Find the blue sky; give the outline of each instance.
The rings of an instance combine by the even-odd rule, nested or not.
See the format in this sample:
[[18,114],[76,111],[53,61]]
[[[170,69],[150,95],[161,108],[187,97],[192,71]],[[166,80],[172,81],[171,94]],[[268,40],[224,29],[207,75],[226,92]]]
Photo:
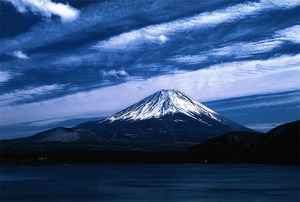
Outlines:
[[42,0],[38,1],[28,0],[5,0],[0,2],[1,27],[0,31],[1,41],[0,98],[1,138],[10,138],[30,135],[50,127],[61,126],[71,126],[81,121],[108,116],[161,89],[178,89],[223,115],[237,122],[257,130],[265,131],[279,124],[300,119],[300,56],[299,52],[300,34],[299,16],[300,2],[296,0],[225,1],[143,0],[66,1]]

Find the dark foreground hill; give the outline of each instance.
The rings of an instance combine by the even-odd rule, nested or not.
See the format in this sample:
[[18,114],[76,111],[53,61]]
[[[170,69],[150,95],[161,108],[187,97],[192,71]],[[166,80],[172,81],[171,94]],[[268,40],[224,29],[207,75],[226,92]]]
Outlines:
[[275,162],[288,163],[295,163],[299,164],[299,154],[300,152],[299,147],[300,141],[299,143],[300,129],[300,121],[285,124],[277,127],[271,130],[265,135],[260,138],[250,152],[252,159],[253,159],[259,162],[264,162],[271,163]]
[[47,143],[41,143],[39,147],[16,147],[13,149],[4,145],[1,146],[1,166],[26,165],[40,165],[102,163],[202,163],[260,163],[283,164],[292,164],[299,165],[299,135],[300,121],[285,124],[277,127],[264,134],[252,132],[230,132],[216,138],[211,139],[197,146],[194,146],[184,151],[152,151],[132,150],[116,148],[110,150],[108,149],[104,150],[97,147],[92,147],[88,142],[84,145],[74,143],[65,145],[64,143],[59,144]]
[[209,140],[204,143],[189,149],[189,157],[191,161],[218,162],[238,162],[261,163],[271,163],[294,164],[299,164],[299,147],[300,125],[300,121],[296,121],[294,122],[285,124],[277,127],[262,135],[246,132],[231,132],[219,137]]

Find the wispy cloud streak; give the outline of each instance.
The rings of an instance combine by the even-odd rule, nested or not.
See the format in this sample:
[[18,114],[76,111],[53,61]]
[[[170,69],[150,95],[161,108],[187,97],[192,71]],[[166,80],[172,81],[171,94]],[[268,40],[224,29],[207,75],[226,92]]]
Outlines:
[[246,58],[256,54],[266,53],[271,51],[276,48],[280,47],[287,41],[297,44],[300,44],[300,38],[297,33],[300,33],[300,25],[296,25],[291,27],[277,31],[271,36],[267,39],[262,40],[253,42],[240,42],[231,44],[217,48],[202,52],[197,55],[178,55],[174,57],[167,59],[173,61],[180,63],[191,64],[195,64],[202,63],[210,57],[214,57],[227,58],[231,57],[240,58]]
[[272,129],[276,127],[277,126],[281,125],[283,123],[265,123],[261,124],[251,124],[245,125],[245,126],[254,130],[265,132],[267,132]]
[[14,102],[26,99],[34,98],[36,96],[41,95],[50,94],[56,91],[64,89],[64,88],[66,85],[57,84],[53,84],[51,85],[47,85],[35,87],[25,87],[24,89],[20,90],[16,90],[12,92],[0,95],[0,106],[6,105],[11,103]]
[[[80,10],[80,17],[69,23],[62,23],[55,21],[45,21],[34,26],[29,31],[18,36],[17,37],[3,40],[1,46],[0,53],[5,53],[20,49],[31,49],[45,46],[52,43],[61,42],[70,39],[82,39],[86,35],[81,35],[88,30],[91,31],[104,32],[111,27],[114,27],[116,22],[124,22],[133,15],[139,15],[140,13],[144,13],[148,14],[152,12],[156,12],[159,14],[160,10],[167,6],[171,3],[178,0],[171,0],[167,1],[163,0],[157,0],[154,4],[152,0],[137,1],[125,0],[117,0],[115,1],[102,1],[86,7]],[[14,2],[22,2],[27,0],[17,0]],[[159,41],[164,41],[163,36]],[[9,2],[14,0],[5,0]]]
[[12,77],[13,76],[9,73],[11,72],[5,71],[1,71],[0,69],[0,86],[1,84],[1,83],[9,81]]
[[172,61],[174,61],[179,63],[196,64],[204,62],[206,59],[207,61],[207,56],[203,55],[187,55],[183,56],[176,56],[167,60]]
[[299,45],[300,41],[300,25],[294,25],[296,26],[289,27],[285,29],[278,31],[276,33],[275,37],[279,40],[285,41],[289,41],[294,43],[298,43]]
[[288,8],[300,5],[299,3],[293,1],[289,1],[285,3],[280,3],[276,1],[270,1],[266,0],[259,2],[251,2],[240,4],[211,12],[205,12],[194,16],[156,25],[149,26],[136,30],[120,34],[120,35],[112,37],[107,40],[98,42],[97,44],[93,45],[93,48],[112,49],[126,49],[130,48],[130,45],[134,46],[140,43],[145,42],[157,41],[161,43],[165,43],[172,36],[179,32],[183,32],[189,30],[215,26],[222,23],[228,23],[245,18],[250,15],[256,15],[263,11],[281,8]]
[[32,13],[41,15],[45,17],[51,17],[52,15],[56,15],[60,17],[62,21],[66,22],[75,20],[78,16],[80,12],[76,9],[71,7],[72,6],[61,4],[63,3],[55,3],[50,0],[4,0],[9,2],[14,5],[15,8],[21,13],[26,13],[30,11]]

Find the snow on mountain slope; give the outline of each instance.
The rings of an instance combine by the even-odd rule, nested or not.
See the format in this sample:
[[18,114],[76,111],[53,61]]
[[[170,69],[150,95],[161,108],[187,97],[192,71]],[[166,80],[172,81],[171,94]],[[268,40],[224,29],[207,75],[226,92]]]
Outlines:
[[52,131],[48,131],[50,132],[45,137],[40,140],[42,142],[55,142],[53,141],[62,142],[75,142],[80,140],[80,131],[75,131],[77,130],[71,131],[66,131],[66,130],[62,128],[58,128],[58,129]]
[[153,118],[159,118],[167,114],[181,113],[186,115],[201,122],[205,122],[200,118],[205,116],[220,122],[222,118],[215,112],[196,101],[182,92],[177,90],[162,90],[148,97],[147,97],[139,102],[112,116],[105,120],[111,122],[119,120],[143,120]]
[[42,132],[35,135],[27,138],[28,139],[32,139],[35,143],[52,142],[70,143],[73,142],[108,142],[100,136],[96,135],[92,132],[87,130],[79,129],[67,128],[59,127]]

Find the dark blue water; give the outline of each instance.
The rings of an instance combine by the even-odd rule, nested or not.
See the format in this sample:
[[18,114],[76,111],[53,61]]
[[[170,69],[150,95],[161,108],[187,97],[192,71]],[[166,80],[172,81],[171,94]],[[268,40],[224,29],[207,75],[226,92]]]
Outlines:
[[115,201],[229,201],[299,201],[299,167],[295,166],[261,165],[233,164],[170,164],[166,165],[162,164],[122,164],[118,165],[96,165],[72,166],[28,167],[1,168],[1,201]]

